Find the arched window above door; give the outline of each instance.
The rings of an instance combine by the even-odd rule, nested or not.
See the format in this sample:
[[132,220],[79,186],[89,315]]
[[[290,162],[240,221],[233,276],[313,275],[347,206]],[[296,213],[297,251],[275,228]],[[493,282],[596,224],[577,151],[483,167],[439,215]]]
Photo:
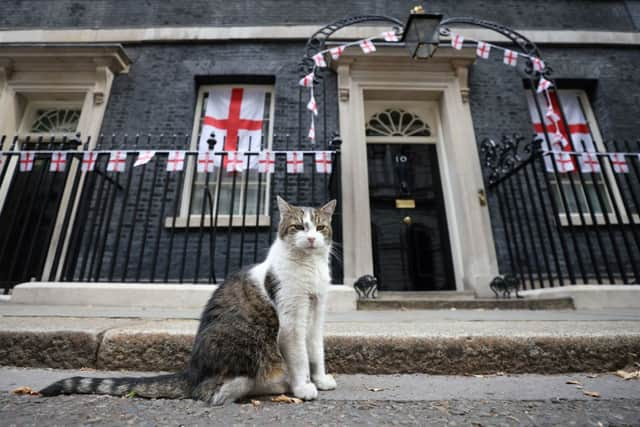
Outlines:
[[431,127],[416,114],[400,109],[389,109],[376,113],[371,116],[366,125],[366,135],[372,137],[426,137],[431,136]]

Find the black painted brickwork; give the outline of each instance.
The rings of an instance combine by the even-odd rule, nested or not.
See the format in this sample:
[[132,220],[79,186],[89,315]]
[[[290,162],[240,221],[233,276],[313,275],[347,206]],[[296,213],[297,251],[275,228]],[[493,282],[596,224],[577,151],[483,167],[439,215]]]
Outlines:
[[[346,16],[372,14],[390,15],[404,20],[412,6],[421,3],[414,0],[357,0],[347,1],[329,0],[321,3],[307,0],[228,1],[212,0],[194,0],[179,2],[168,0],[1,0],[0,5],[0,27],[11,28],[43,28],[78,27],[87,28],[165,26],[237,26],[291,24],[312,24],[327,23]],[[637,20],[637,8],[633,1],[607,0],[503,0],[497,1],[459,0],[454,2],[445,0],[431,0],[426,3],[427,10],[442,13],[447,16],[472,16],[495,21],[519,28],[562,29],[576,29],[630,31],[634,29],[633,19]]]

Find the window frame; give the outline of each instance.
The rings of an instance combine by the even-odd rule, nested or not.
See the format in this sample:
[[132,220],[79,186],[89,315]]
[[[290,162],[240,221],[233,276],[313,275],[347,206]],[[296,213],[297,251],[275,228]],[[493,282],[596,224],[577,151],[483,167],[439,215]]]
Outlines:
[[[251,87],[264,88],[270,96],[269,102],[267,135],[265,139],[265,149],[272,150],[273,142],[275,103],[275,84],[256,84],[244,83],[226,84],[204,84],[199,86],[196,98],[196,104],[194,114],[194,122],[191,135],[189,150],[197,152],[199,140],[204,107],[204,95],[213,88]],[[183,185],[178,217],[174,219],[170,217],[165,219],[165,226],[179,228],[199,228],[202,221],[205,228],[211,227],[214,219],[208,214],[204,214],[204,222],[201,214],[193,213],[187,215],[195,178],[197,184],[197,171],[194,175],[194,169],[196,165],[196,156],[188,156],[185,167]],[[217,214],[216,227],[263,227],[270,226],[271,222],[269,213],[270,209],[269,197],[271,186],[270,174],[264,174],[268,178],[263,180],[264,202],[261,208],[263,212],[247,214],[244,219],[242,214]],[[216,186],[213,195],[213,212],[216,217],[217,208],[216,204],[220,187],[217,182],[218,172],[217,170],[210,175],[210,186]],[[240,199],[234,202],[241,206],[245,196],[244,191],[240,190]],[[244,185],[244,172],[240,175],[239,185]],[[249,180],[247,184],[258,183],[254,180]]]
[[[622,196],[615,177],[614,172],[609,162],[604,161],[601,169],[602,181],[604,201],[609,207],[610,211],[590,214],[587,208],[581,215],[580,211],[571,211],[567,214],[565,209],[557,214],[561,226],[580,226],[607,225],[605,215],[607,216],[610,224],[619,224],[615,211],[614,204],[620,213],[623,225],[631,223],[622,200]],[[559,93],[574,95],[578,97],[578,102],[586,119],[594,144],[598,152],[607,152],[604,144],[597,119],[593,110],[588,96],[585,90],[572,88],[574,89],[558,89]],[[549,183],[559,195],[558,185],[571,185],[568,179],[557,182],[556,175],[562,179],[566,174],[547,172],[549,178]],[[588,197],[579,179],[575,177],[574,182],[576,189],[583,198]],[[632,213],[631,213],[634,222],[640,221],[640,212]],[[611,195],[604,181],[606,178],[611,188]],[[587,183],[598,185],[589,178]],[[556,197],[553,193],[550,197]]]

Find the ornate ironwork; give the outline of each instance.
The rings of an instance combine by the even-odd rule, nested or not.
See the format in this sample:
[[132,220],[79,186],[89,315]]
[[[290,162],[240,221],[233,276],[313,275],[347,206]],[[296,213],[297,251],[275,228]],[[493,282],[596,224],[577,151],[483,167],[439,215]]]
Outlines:
[[[315,54],[325,49],[326,40],[333,35],[336,31],[349,26],[370,22],[386,22],[392,24],[397,33],[401,34],[404,29],[403,23],[398,19],[391,17],[375,15],[363,15],[343,18],[325,26],[313,34],[308,40],[305,47],[305,54],[300,64],[300,69],[301,75],[305,75],[311,72],[313,68],[314,62],[312,58]],[[318,82],[314,80],[314,85]]]
[[[522,53],[542,59],[542,56],[536,44],[520,33],[506,26],[490,21],[469,17],[452,17],[443,19],[441,23],[441,34],[448,35],[446,25],[459,24],[472,25],[488,29],[496,32],[507,38],[518,47]],[[534,73],[533,65],[531,60],[527,60],[524,72],[530,75]],[[542,74],[549,76],[552,71],[550,67],[545,64],[545,68]]]
[[501,142],[497,143],[493,140],[489,138],[484,139],[480,145],[480,152],[482,157],[483,167],[488,176],[488,182],[490,186],[493,186],[513,173],[533,159],[534,155],[541,153],[541,139],[535,135],[530,139],[517,134],[510,135],[503,135]]
[[358,295],[359,299],[373,299],[377,298],[378,285],[377,278],[371,275],[364,275],[357,279],[354,284],[354,288]]

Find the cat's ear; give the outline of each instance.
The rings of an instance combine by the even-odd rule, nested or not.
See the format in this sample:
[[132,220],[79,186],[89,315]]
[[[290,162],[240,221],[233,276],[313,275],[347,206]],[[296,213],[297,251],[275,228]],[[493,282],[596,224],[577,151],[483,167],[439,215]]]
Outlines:
[[281,197],[278,194],[277,199],[278,206],[281,216],[283,216],[293,210],[292,206],[288,203]]
[[319,211],[329,216],[333,215],[337,203],[338,202],[334,199],[327,203],[323,206],[319,208]]

